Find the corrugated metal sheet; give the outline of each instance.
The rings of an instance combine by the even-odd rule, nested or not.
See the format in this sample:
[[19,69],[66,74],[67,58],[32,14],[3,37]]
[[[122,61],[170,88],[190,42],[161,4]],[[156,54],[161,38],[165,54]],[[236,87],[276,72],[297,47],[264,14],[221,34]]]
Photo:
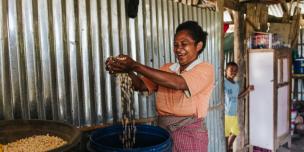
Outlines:
[[[219,45],[221,40],[220,36],[221,20],[222,16],[210,10],[188,6],[168,0],[140,0],[137,19],[131,19],[126,17],[124,0],[67,0],[63,1],[59,0],[0,0],[0,119],[49,119],[65,121],[78,126],[88,126],[98,124],[115,122],[121,118],[121,108],[120,89],[117,84],[117,80],[106,72],[104,66],[105,58],[123,53],[128,54],[141,63],[157,68],[167,62],[176,61],[172,50],[173,45],[174,31],[178,24],[186,20],[197,20],[208,33],[207,48],[201,57],[215,65],[216,77],[215,87],[210,103],[211,107],[221,104],[222,88],[221,62],[220,58],[221,54]],[[208,114],[208,122],[210,142],[209,151],[216,152],[224,151],[223,122],[223,108],[215,109]],[[146,97],[136,93],[134,97],[136,114],[136,118],[147,118],[156,116],[155,109],[154,96]]]
[[[283,17],[283,10],[280,4],[272,4],[274,5],[269,5],[268,8],[268,14],[271,15],[278,17]],[[287,6],[289,12],[290,10],[289,14],[290,12],[291,16],[293,16],[295,9],[295,8],[297,5],[297,1],[293,1],[293,3],[289,3],[291,2],[287,3]],[[300,1],[298,5],[298,7],[302,8],[301,9],[301,14],[304,14],[304,1]],[[291,10],[290,8],[291,6]]]
[[269,5],[268,8],[268,14],[271,15],[278,17],[282,17],[283,16],[283,12],[282,8],[280,4],[272,4],[274,5]]
[[[280,4],[274,4],[270,5],[267,5],[268,9],[268,14],[276,17],[283,17],[283,10]],[[232,22],[232,18],[230,14],[229,15],[229,11],[225,10],[227,11],[224,11],[224,22]],[[294,13],[294,10],[297,4],[296,5],[296,1],[291,5],[292,7],[290,11],[290,14],[292,14],[291,17]],[[304,3],[303,1],[299,3],[299,7],[301,8],[301,14],[304,14]],[[290,3],[287,3],[287,8],[290,9]]]

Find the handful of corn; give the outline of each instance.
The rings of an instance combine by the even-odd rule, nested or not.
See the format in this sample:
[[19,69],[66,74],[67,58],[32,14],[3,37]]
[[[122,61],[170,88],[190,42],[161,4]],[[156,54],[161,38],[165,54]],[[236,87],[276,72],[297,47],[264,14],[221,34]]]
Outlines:
[[4,145],[0,144],[0,152],[3,152],[3,146]]

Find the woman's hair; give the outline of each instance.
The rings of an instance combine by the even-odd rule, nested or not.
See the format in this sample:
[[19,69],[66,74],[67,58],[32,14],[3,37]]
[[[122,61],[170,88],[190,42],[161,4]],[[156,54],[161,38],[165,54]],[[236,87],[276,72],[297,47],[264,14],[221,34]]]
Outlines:
[[197,45],[198,42],[202,42],[203,44],[202,48],[199,52],[199,54],[203,51],[206,45],[206,38],[208,34],[206,33],[208,32],[203,31],[202,27],[200,25],[199,26],[197,22],[193,21],[188,21],[184,22],[178,25],[178,27],[176,29],[175,35],[179,32],[185,30],[189,33]]

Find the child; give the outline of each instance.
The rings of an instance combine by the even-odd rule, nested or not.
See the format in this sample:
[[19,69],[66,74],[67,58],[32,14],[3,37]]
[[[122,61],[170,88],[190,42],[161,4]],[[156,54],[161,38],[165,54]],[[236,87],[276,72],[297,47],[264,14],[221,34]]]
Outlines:
[[232,146],[234,141],[236,137],[239,133],[238,122],[237,116],[237,112],[238,100],[242,98],[247,95],[250,91],[254,90],[254,86],[252,85],[251,85],[245,89],[246,90],[241,93],[239,93],[239,84],[236,82],[234,80],[238,72],[238,65],[234,62],[228,62],[226,66],[225,76],[224,83],[225,103],[225,134],[226,140],[227,152],[232,152]]

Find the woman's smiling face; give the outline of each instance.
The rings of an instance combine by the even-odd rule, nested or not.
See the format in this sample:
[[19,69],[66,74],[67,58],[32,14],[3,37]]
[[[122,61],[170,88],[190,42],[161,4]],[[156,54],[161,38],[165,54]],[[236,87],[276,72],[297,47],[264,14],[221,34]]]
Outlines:
[[196,60],[199,54],[198,53],[202,47],[203,46],[202,42],[196,43],[194,39],[192,37],[187,30],[182,30],[175,35],[174,44],[174,51],[175,55],[177,58],[182,69],[184,69],[189,65],[195,60]]

